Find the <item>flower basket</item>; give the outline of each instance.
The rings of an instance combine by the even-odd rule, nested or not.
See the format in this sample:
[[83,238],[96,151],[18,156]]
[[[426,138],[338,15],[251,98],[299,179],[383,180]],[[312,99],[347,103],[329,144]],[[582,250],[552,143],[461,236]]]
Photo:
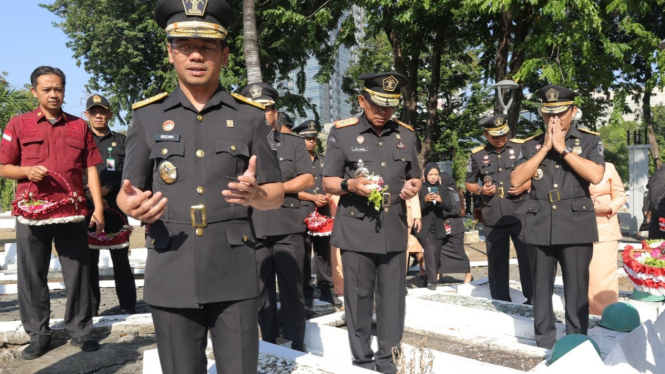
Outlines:
[[635,249],[629,245],[625,247],[622,257],[623,261],[623,267],[632,283],[638,291],[646,292],[654,295],[665,296],[665,255],[663,251],[665,248],[665,242],[661,241],[643,241],[643,250]]
[[121,213],[114,209],[110,208],[108,210],[120,216],[124,222],[122,229],[116,233],[109,233],[103,232],[96,236],[94,232],[87,231],[88,241],[90,249],[119,249],[128,247],[130,242],[129,239],[133,229],[127,222],[126,218]]
[[31,192],[32,187],[37,185],[31,181],[26,190],[24,190],[12,204],[18,211],[20,215],[18,218],[19,222],[28,225],[42,225],[56,223],[61,223],[80,222],[84,219],[84,215],[77,215],[66,217],[46,218],[47,215],[59,209],[68,205],[74,205],[77,210],[79,204],[85,204],[85,199],[81,193],[77,191],[72,191],[70,186],[66,180],[58,173],[54,171],[48,171],[47,176],[51,176],[55,180],[61,182],[60,185],[64,185],[68,192],[67,196],[57,201],[53,201],[46,198],[39,198],[39,192]]
[[314,236],[330,236],[332,232],[334,220],[334,217],[330,217],[319,214],[317,209],[309,215],[304,221],[306,223],[308,230],[308,234]]

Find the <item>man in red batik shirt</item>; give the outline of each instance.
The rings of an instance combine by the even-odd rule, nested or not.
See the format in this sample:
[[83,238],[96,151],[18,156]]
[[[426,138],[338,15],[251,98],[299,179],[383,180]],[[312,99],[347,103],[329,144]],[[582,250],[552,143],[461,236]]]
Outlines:
[[0,145],[0,177],[18,180],[13,212],[17,217],[18,281],[19,312],[24,329],[30,337],[30,344],[22,353],[23,359],[35,359],[47,352],[51,340],[49,292],[47,278],[53,240],[58,252],[67,291],[67,304],[63,322],[72,339],[71,344],[79,347],[84,351],[97,351],[100,344],[90,338],[92,327],[89,280],[89,254],[85,218],[87,213],[83,190],[83,172],[85,171],[94,203],[90,226],[96,225],[97,234],[101,233],[104,227],[103,206],[98,172],[95,165],[101,163],[101,158],[86,122],[81,119],[63,112],[61,108],[64,99],[65,75],[60,69],[41,65],[31,73],[32,94],[40,104],[36,110],[12,118],[5,128]]

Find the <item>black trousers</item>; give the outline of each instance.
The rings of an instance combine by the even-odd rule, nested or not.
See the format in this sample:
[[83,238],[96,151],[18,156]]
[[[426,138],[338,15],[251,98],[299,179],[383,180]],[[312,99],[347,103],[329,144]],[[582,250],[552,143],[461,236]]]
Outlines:
[[207,360],[205,352],[209,330],[214,352],[217,374],[246,374],[257,373],[258,355],[259,353],[256,298],[247,300],[204,304],[200,309],[182,309],[151,306],[151,312],[155,329],[157,346],[163,374],[207,374]]
[[54,242],[61,263],[67,298],[64,320],[65,327],[72,338],[88,335],[92,329],[92,317],[90,301],[89,270],[89,253],[85,222],[36,226],[25,225],[17,222],[18,298],[21,321],[26,332],[30,337],[30,342],[51,341],[51,331],[49,327],[50,311],[49,289],[47,283],[52,244]]
[[[133,312],[136,308],[136,288],[134,276],[129,261],[129,248],[122,248],[120,249],[114,249],[110,250],[110,255],[113,265],[114,278],[116,293],[122,310]],[[91,302],[93,314],[98,314],[100,305],[99,268],[98,266],[100,254],[100,250],[90,249],[90,274]]]
[[272,236],[258,240],[256,252],[257,270],[259,277],[258,320],[263,340],[271,342],[275,341],[279,335],[279,331],[276,296],[276,289],[275,274],[278,278],[281,309],[281,316],[284,339],[290,340],[294,342],[304,342],[306,316],[303,289],[303,262],[305,250],[303,234],[287,234],[289,235]]
[[427,279],[428,283],[437,283],[438,270],[441,264],[441,249],[444,239],[437,239],[432,227],[424,239],[418,239],[424,250]]
[[[305,235],[305,248],[306,252],[312,248],[314,252],[315,270],[317,286],[323,295],[331,295],[333,287],[333,277],[331,261],[331,257],[330,236],[315,236]],[[306,255],[306,258],[308,259],[312,256]],[[305,274],[305,279],[308,279],[307,274]],[[307,299],[307,292],[305,292],[305,296]],[[304,269],[307,270],[307,264]],[[311,274],[308,278],[311,279]]]
[[589,283],[589,266],[592,258],[593,250],[593,244],[577,244],[573,245],[539,246],[527,245],[531,266],[533,285],[534,326],[536,343],[540,347],[551,349],[556,341],[555,317],[552,302],[552,298],[557,267],[557,261],[561,265],[565,296],[566,334],[587,334],[589,317],[588,289]]
[[526,247],[522,240],[522,223],[518,222],[513,224],[502,226],[485,226],[486,246],[488,261],[488,275],[491,295],[493,299],[511,302],[509,287],[509,274],[510,242],[511,237],[514,244],[517,256],[521,283],[522,287],[522,293],[530,305],[533,292],[529,259]]
[[441,247],[440,256],[440,265],[438,269],[438,273],[463,273],[465,274],[470,272],[470,262],[468,257],[465,252],[464,243],[464,230],[458,233],[446,236]]
[[[384,373],[395,373],[397,369],[392,358],[392,347],[399,347],[404,328],[405,308],[405,285],[406,257],[404,252],[381,254],[361,253],[342,250],[342,259],[344,278],[344,296],[348,334],[354,365]],[[378,352],[374,353],[370,345],[375,292],[376,290],[376,312],[378,339]]]
[[306,304],[313,302],[314,294],[314,287],[310,284],[312,279],[312,243],[311,238],[306,232],[304,235],[304,251],[303,274],[303,292]]

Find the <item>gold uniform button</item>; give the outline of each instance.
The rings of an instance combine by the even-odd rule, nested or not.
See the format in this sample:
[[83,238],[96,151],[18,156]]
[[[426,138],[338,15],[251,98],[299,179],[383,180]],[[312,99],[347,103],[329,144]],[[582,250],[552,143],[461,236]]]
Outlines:
[[203,229],[201,228],[197,228],[195,231],[197,236],[199,236],[199,237],[203,235]]
[[499,158],[501,158],[501,155],[496,156]]
[[353,216],[356,214],[352,211],[351,213],[350,211],[350,215]]
[[504,182],[500,181],[500,185],[503,185],[503,183]]
[[384,162],[382,162],[381,165],[382,167],[386,167],[386,163]]
[[168,150],[165,148],[163,148],[161,152],[164,156],[165,155],[168,153]]
[[197,150],[196,152],[196,156],[200,158],[204,157],[204,151],[200,150]]
[[558,184],[554,184],[553,186],[554,188],[558,188]]
[[559,169],[558,168],[561,166],[559,164],[555,164],[555,168]]
[[151,242],[153,246],[155,243],[155,239],[151,239],[153,240]]
[[200,122],[204,121],[203,120],[203,116],[200,114],[197,115],[197,120]]
[[530,207],[527,209],[530,211],[532,211],[532,208]]
[[383,141],[380,141],[379,144],[379,146],[383,146]]
[[315,181],[317,178],[318,180],[317,176],[314,176]]
[[404,162],[405,162],[405,158],[400,159]]
[[585,210],[586,208],[586,206],[583,206],[582,209]]
[[554,204],[552,207],[553,210],[556,210],[557,208],[556,204],[555,206]]
[[389,212],[389,208],[384,208],[385,213],[386,212]]
[[233,152],[237,151],[237,148],[234,144],[233,146],[232,144],[231,149]]
[[204,193],[204,188],[202,186],[198,186],[200,187],[196,187],[198,188],[196,189],[198,194],[203,195]]
[[502,170],[502,168],[497,169],[501,172]]
[[246,242],[248,241],[248,237],[247,235],[243,235],[242,240],[244,241],[242,242]]

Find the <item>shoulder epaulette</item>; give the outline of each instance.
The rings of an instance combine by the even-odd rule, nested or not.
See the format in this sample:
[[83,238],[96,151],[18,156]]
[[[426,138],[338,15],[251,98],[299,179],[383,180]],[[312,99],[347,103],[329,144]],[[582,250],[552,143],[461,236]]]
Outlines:
[[596,132],[586,129],[582,128],[578,128],[579,131],[590,134],[598,136],[600,136],[600,133]]
[[355,125],[359,122],[359,118],[355,117],[351,117],[353,118],[348,118],[343,120],[335,121],[335,127],[339,129],[340,128],[346,127],[350,126]]
[[481,145],[482,146],[479,146],[471,150],[471,153],[474,154],[484,149],[486,147]]
[[542,133],[538,133],[534,135],[525,139],[511,139],[512,142],[519,143],[524,143],[542,135],[544,134]]
[[265,106],[257,102],[255,102],[239,94],[233,93],[230,94],[237,100],[256,107],[264,110]]
[[414,130],[415,132],[414,128],[401,121],[397,119],[393,118],[392,121],[396,122],[399,125],[406,128],[407,129],[413,132]]
[[132,106],[132,110],[135,110],[153,103],[158,101],[168,96],[170,94],[166,92],[162,92],[162,93],[135,103]]

